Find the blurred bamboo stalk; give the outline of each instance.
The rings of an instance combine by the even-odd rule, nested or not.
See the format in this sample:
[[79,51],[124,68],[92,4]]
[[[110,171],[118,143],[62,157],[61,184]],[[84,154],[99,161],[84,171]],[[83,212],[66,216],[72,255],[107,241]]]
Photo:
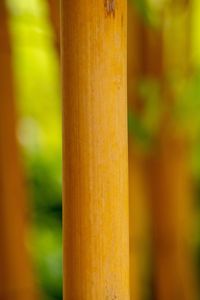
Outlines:
[[[189,40],[189,19],[188,6],[180,7],[182,2],[178,1],[178,5],[174,2],[164,11],[162,35],[156,37],[155,35],[151,37],[158,40],[154,43],[162,46],[152,49],[152,55],[148,58],[153,62],[149,65],[158,66],[157,80],[160,82],[164,112],[162,117],[160,129],[156,141],[157,146],[155,147],[149,160],[150,172],[149,180],[151,193],[154,251],[155,273],[154,282],[156,295],[156,299],[162,300],[177,299],[191,300],[196,299],[196,295],[191,258],[190,248],[188,240],[190,227],[189,228],[192,195],[190,174],[189,167],[189,151],[187,139],[182,132],[178,128],[172,114],[174,106],[177,100],[170,80],[170,76],[176,75],[184,77],[188,75],[188,60],[189,54],[188,50]],[[158,59],[157,49],[161,48],[162,53],[160,62]],[[149,69],[149,73],[155,74],[154,70]]]
[[48,0],[48,4],[49,8],[51,22],[53,26],[55,38],[56,49],[57,47],[59,54],[60,52],[60,0]]
[[171,299],[185,299],[190,300],[196,299],[193,279],[193,275],[188,240],[188,226],[190,198],[190,183],[186,157],[187,159],[187,148],[183,141],[177,137],[173,137],[172,133],[163,128],[162,133],[162,138],[160,139],[158,148],[151,157],[150,162],[151,169],[150,174],[151,193],[152,205],[153,232],[154,236],[154,282],[156,295],[156,299],[164,300]]
[[27,228],[25,212],[25,190],[22,173],[16,136],[16,114],[14,90],[10,35],[8,27],[8,17],[5,5],[5,1],[0,1],[0,102],[1,106],[0,111],[0,246],[0,299],[13,300],[13,299],[28,300],[36,299],[36,293],[31,266],[26,247],[26,230]]
[[139,154],[135,146],[131,140],[129,143],[129,188],[130,210],[130,276],[131,298],[133,300],[141,300],[146,293],[147,285],[145,290],[144,287],[144,283],[147,283],[148,273],[147,267],[148,247],[148,236],[147,238],[148,229],[147,199],[146,190],[144,160],[143,156]]
[[[148,167],[146,171],[152,213],[154,265],[154,275],[155,297],[160,300],[179,299],[190,300],[196,299],[196,291],[189,243],[188,239],[190,230],[192,191],[189,167],[189,147],[187,139],[175,124],[172,113],[176,100],[176,96],[169,80],[170,76],[175,74],[187,78],[190,66],[190,35],[190,20],[189,3],[184,1],[186,6],[182,7],[183,3],[172,1],[170,6],[166,8],[162,17],[162,27],[158,28],[146,23],[136,16],[130,16],[129,31],[133,34],[129,39],[129,53],[130,53],[128,69],[129,90],[128,88],[129,109],[133,110],[138,116],[143,113],[143,105],[137,90],[139,78],[154,80],[160,86],[163,111],[160,127],[152,152],[146,160]],[[131,136],[129,146],[129,170],[131,226],[131,279],[132,299],[141,299],[139,271],[141,267],[139,258],[133,250],[137,240],[133,237],[136,230],[135,218],[133,211],[137,211],[137,199],[144,197],[145,182],[144,184],[145,162],[144,158],[136,153],[137,149]],[[133,161],[134,170],[132,168],[131,161]],[[139,230],[138,236],[143,236]],[[135,191],[135,196],[131,196]],[[133,176],[135,170],[135,179]]]
[[63,0],[61,8],[62,14],[62,54],[63,76],[63,139],[64,149],[63,172],[64,198],[63,202],[64,222],[64,300],[97,300],[108,299],[129,300],[129,262],[128,207],[127,129],[126,90],[126,0],[119,0],[115,8],[115,1],[110,0],[104,1],[94,0],[67,1]]
[[[149,252],[148,245],[149,224],[148,209],[147,187],[145,179],[144,153],[142,154],[131,132],[129,135],[129,182],[130,224],[130,276],[131,298],[133,300],[142,300],[145,294],[144,284],[145,280],[147,284],[148,272],[147,261]],[[141,100],[139,96],[139,85],[143,75],[144,75],[145,52],[144,25],[142,18],[136,10],[133,4],[128,1],[129,4],[128,9],[128,100],[129,112],[134,113],[139,117],[140,113],[142,113],[142,109]]]

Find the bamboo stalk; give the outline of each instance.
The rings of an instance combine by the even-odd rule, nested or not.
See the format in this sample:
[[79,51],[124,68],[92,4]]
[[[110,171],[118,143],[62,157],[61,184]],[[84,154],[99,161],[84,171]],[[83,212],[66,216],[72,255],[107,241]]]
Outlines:
[[[130,206],[129,210],[130,220],[130,277],[131,299],[134,300],[138,300],[142,299],[145,293],[144,284],[148,276],[148,272],[146,264],[148,251],[148,238],[149,234],[148,230],[149,228],[147,186],[145,178],[144,153],[141,153],[141,149],[138,145],[133,134],[129,133],[129,200]],[[144,75],[145,63],[145,53],[146,41],[144,33],[145,33],[145,26],[141,17],[134,6],[132,2],[128,5],[128,98],[129,112],[130,112],[138,117],[142,114],[142,102],[138,92],[141,79]]]
[[55,36],[55,40],[56,48],[57,48],[59,53],[60,53],[60,0],[48,0],[49,10],[50,14],[50,18],[53,26]]
[[148,209],[147,211],[148,202],[146,185],[145,176],[144,157],[138,153],[137,148],[130,139],[129,146],[129,188],[130,210],[130,276],[131,300],[138,300],[143,299],[143,297],[146,293],[147,287],[146,285],[144,289],[144,282],[146,283],[148,279],[149,273],[148,275],[149,270],[147,268],[147,260],[149,257],[148,236],[149,232],[148,228],[149,222]]
[[81,0],[79,1],[62,1],[62,53],[63,75],[63,134],[64,154],[63,168],[64,202],[64,296],[64,300],[89,300],[93,299],[97,300],[110,299],[129,300],[129,253],[128,230],[128,205],[127,130],[126,73],[126,0],[120,0],[89,0]]
[[[189,166],[189,151],[187,137],[179,130],[171,113],[176,102],[176,96],[168,79],[174,71],[183,77],[188,75],[188,45],[189,41],[188,30],[189,22],[187,13],[182,14],[180,6],[174,16],[174,9],[175,3],[173,2],[167,15],[164,13],[164,23],[162,29],[162,36],[157,36],[157,40],[156,44],[160,44],[160,61],[159,63],[157,50],[159,47],[153,48],[151,57],[152,65],[157,65],[160,71],[156,73],[149,68],[150,74],[155,74],[157,79],[160,83],[162,91],[163,113],[154,151],[150,156],[149,163],[151,169],[149,179],[151,195],[152,213],[152,220],[154,248],[154,279],[156,298],[161,300],[176,299],[196,299],[196,294],[193,270],[191,260],[191,253],[188,239],[192,193]],[[151,35],[154,40],[156,36]],[[173,40],[178,41],[173,44]]]
[[30,263],[25,244],[25,232],[26,228],[25,215],[25,191],[16,136],[16,113],[14,99],[14,89],[12,68],[10,39],[7,21],[7,14],[4,1],[0,1],[0,90],[0,101],[1,105],[0,112],[0,245],[0,299],[12,300],[10,299],[31,300],[36,299],[35,284],[34,286]]
[[[156,151],[151,159],[151,174],[152,193],[153,221],[155,258],[154,281],[155,279],[156,294],[157,298],[162,300],[173,299],[196,299],[195,292],[195,288],[191,262],[191,255],[188,242],[188,227],[190,191],[190,186],[189,173],[186,159],[188,150],[185,143],[180,139],[173,135],[163,131],[163,135],[160,144],[159,149]],[[170,147],[173,151],[169,152]]]
[[[154,277],[155,297],[160,300],[175,299],[196,299],[196,291],[191,260],[191,254],[188,240],[191,207],[191,181],[188,160],[189,151],[186,137],[181,135],[174,123],[171,112],[176,99],[167,80],[169,74],[174,71],[183,76],[188,76],[189,52],[189,19],[190,15],[187,6],[181,9],[174,8],[175,3],[172,1],[170,9],[168,11],[168,15],[164,14],[163,21],[166,22],[166,26],[158,29],[145,25],[142,21],[138,22],[137,17],[131,17],[132,22],[130,30],[133,36],[129,37],[131,52],[129,59],[129,72],[128,79],[130,80],[131,88],[129,88],[129,101],[130,109],[134,110],[138,115],[142,114],[142,101],[137,93],[138,75],[145,78],[156,80],[161,89],[161,100],[164,108],[161,120],[161,127],[156,138],[156,143],[152,153],[147,161],[150,166],[149,176],[147,175],[150,193],[150,199],[152,215],[153,239]],[[137,203],[132,201],[144,194],[144,189],[138,194],[139,185],[145,186],[144,179],[144,175],[138,186],[138,180],[141,179],[141,172],[145,172],[140,168],[145,166],[145,161],[141,161],[136,154],[136,147],[130,142],[129,149],[130,190],[131,234],[131,284],[132,300],[141,295],[137,288],[138,275],[136,275],[136,266],[139,267],[139,260],[135,258],[136,254],[132,250],[138,246],[134,244],[134,233],[138,225],[134,224],[136,217],[133,218],[132,208],[134,207],[134,213],[137,213]],[[131,175],[135,173],[134,183],[134,187],[132,187]],[[131,166],[131,160],[134,161],[134,170]],[[135,35],[137,36],[136,40],[132,40]]]

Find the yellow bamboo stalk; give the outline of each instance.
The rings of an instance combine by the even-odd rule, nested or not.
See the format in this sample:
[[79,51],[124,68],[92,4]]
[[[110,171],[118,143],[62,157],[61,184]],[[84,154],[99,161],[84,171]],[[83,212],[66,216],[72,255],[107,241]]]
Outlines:
[[14,91],[12,67],[11,56],[11,49],[6,10],[4,1],[0,1],[0,90],[0,177],[0,264],[0,299],[12,300],[10,299],[31,300],[36,299],[35,286],[33,282],[31,267],[25,244],[25,232],[26,228],[25,215],[25,192],[16,136],[16,115],[14,99]]
[[64,270],[64,300],[99,300],[108,299],[129,300],[129,253],[128,230],[128,194],[127,141],[126,74],[126,0],[81,0],[79,1],[62,1],[62,53],[63,75],[63,126],[64,160],[63,164],[64,178]]

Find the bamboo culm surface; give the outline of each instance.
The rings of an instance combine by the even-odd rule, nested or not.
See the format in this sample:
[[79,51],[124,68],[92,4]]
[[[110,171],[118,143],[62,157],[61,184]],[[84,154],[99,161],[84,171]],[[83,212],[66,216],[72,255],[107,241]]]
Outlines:
[[64,220],[63,230],[64,240],[64,300],[129,300],[129,253],[128,212],[127,121],[126,68],[126,38],[127,9],[125,0],[93,0],[63,1],[61,6],[62,18],[62,55],[63,95],[63,174],[64,198],[63,202]]

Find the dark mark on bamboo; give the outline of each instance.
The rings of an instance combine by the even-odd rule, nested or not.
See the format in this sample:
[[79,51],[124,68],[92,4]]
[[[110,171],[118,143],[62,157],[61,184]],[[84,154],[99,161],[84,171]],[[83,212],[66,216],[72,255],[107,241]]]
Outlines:
[[106,13],[107,16],[111,16],[115,17],[115,1],[117,0],[104,0],[104,5]]

